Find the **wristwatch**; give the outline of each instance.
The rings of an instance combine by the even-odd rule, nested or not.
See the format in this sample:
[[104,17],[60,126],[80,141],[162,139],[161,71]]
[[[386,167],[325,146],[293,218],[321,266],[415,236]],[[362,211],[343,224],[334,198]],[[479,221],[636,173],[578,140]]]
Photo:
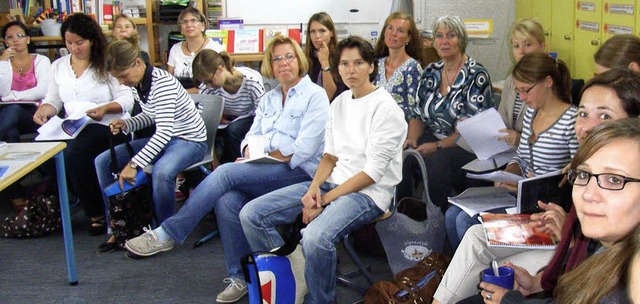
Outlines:
[[128,164],[130,168],[135,169],[139,168],[137,167],[139,166],[135,163],[131,161],[128,163]]
[[436,149],[439,150],[442,148],[441,142],[439,141],[437,141],[436,144]]
[[330,70],[330,66],[328,66],[324,68],[321,68],[322,72],[329,72]]

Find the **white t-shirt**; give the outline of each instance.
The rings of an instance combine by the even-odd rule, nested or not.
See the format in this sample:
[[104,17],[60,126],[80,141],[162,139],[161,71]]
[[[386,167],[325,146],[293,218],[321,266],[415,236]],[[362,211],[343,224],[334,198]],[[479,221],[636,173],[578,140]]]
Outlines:
[[[185,55],[182,50],[182,46],[183,42],[180,42],[173,45],[169,53],[169,56],[167,64],[170,66],[174,67],[174,76],[178,78],[191,78],[193,74],[192,73],[192,63],[194,59],[196,54],[192,53],[194,55]],[[210,49],[215,51],[219,53],[220,52],[224,51],[223,46],[217,42],[207,38],[208,42],[206,44],[202,49]]]

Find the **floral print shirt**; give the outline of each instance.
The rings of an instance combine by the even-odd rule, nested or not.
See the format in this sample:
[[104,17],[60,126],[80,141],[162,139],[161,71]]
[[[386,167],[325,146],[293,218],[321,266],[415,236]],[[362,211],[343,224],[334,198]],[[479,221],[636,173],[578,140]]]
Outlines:
[[404,112],[406,122],[410,119],[412,108],[414,108],[416,103],[416,95],[422,69],[421,65],[417,60],[410,58],[407,60],[394,71],[390,79],[386,79],[385,60],[387,57],[378,58],[378,73],[374,83],[377,87],[381,87],[389,92],[400,107]]

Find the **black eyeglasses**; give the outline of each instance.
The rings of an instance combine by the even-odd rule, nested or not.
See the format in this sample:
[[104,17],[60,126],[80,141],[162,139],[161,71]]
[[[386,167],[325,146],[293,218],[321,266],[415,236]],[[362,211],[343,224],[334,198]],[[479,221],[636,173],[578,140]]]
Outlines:
[[529,92],[539,83],[537,83],[535,84],[528,89],[524,90],[520,90],[517,88],[515,88],[516,95],[517,94],[523,95],[526,96],[530,93]]
[[600,188],[608,190],[613,190],[615,191],[624,189],[625,185],[630,182],[640,182],[640,179],[633,178],[627,177],[621,175],[604,173],[602,174],[596,174],[590,173],[586,171],[577,169],[572,169],[567,172],[567,179],[572,185],[581,186],[585,186],[588,184],[592,177],[596,177],[597,184]]

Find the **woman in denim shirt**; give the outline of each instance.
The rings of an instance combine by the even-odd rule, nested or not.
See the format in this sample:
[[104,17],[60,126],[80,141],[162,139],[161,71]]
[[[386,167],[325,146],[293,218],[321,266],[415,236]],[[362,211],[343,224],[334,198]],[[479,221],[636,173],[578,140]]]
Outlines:
[[[175,242],[182,243],[203,217],[214,209],[224,251],[228,277],[224,281],[230,285],[216,297],[218,302],[231,303],[240,300],[247,292],[245,280],[241,265],[240,258],[250,253],[250,249],[243,232],[238,215],[243,206],[252,199],[280,188],[310,180],[314,175],[323,150],[325,126],[329,116],[329,102],[326,92],[307,77],[308,64],[303,52],[295,41],[287,37],[278,36],[271,41],[264,54],[262,73],[265,77],[277,79],[281,84],[261,97],[254,121],[241,146],[245,157],[249,157],[249,153],[260,154],[267,152],[269,156],[280,159],[283,163],[273,164],[247,163],[229,163],[221,165],[196,188],[184,205],[176,214],[163,222],[161,226],[127,242],[126,247],[130,253],[140,256],[149,256],[172,249]],[[250,151],[247,145],[247,139],[251,136],[262,136],[264,143],[263,151]]]

